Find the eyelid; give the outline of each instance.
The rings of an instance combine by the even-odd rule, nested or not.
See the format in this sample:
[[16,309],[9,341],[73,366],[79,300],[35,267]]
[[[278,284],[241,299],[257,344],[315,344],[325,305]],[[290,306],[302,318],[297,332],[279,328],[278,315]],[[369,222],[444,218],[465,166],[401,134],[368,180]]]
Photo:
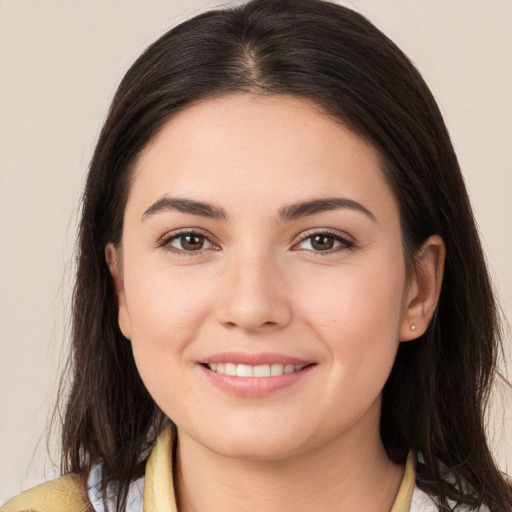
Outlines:
[[[353,249],[357,244],[353,237],[344,232],[330,228],[313,228],[303,232],[297,236],[291,246],[291,250],[302,250],[317,255],[326,255],[345,250]],[[181,228],[168,232],[158,240],[157,245],[175,254],[187,256],[200,255],[207,251],[216,250],[220,250],[220,245],[215,241],[215,237],[208,232],[200,228],[190,227],[185,228]],[[211,245],[211,247],[194,251],[185,251],[171,246],[170,242],[186,234],[198,235],[205,238]],[[317,251],[306,249],[301,249],[296,246],[315,235],[325,235],[330,236],[342,244],[335,248],[323,251]]]
[[[157,246],[176,254],[185,256],[202,255],[205,251],[216,250],[220,250],[220,247],[211,234],[200,228],[189,227],[187,228],[181,228],[168,232],[157,241]],[[186,234],[197,235],[204,237],[211,245],[211,247],[194,251],[189,251],[181,250],[171,246],[170,242]]]
[[[356,245],[356,240],[351,236],[344,232],[332,229],[333,228],[312,228],[298,235],[292,245],[291,250],[301,250],[317,255],[326,255],[335,253],[341,251],[354,249]],[[341,246],[331,249],[323,251],[318,251],[296,248],[299,244],[316,235],[325,235],[330,236],[341,243]]]

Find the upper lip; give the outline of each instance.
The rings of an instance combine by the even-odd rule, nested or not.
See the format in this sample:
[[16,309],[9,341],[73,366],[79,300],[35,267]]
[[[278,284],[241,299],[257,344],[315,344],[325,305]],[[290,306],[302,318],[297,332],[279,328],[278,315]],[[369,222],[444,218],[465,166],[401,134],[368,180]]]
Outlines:
[[217,363],[229,363],[242,364],[254,366],[269,364],[281,364],[285,365],[289,364],[296,365],[305,365],[313,363],[312,361],[288,355],[273,353],[256,353],[254,354],[242,352],[223,352],[209,356],[200,361],[201,364]]

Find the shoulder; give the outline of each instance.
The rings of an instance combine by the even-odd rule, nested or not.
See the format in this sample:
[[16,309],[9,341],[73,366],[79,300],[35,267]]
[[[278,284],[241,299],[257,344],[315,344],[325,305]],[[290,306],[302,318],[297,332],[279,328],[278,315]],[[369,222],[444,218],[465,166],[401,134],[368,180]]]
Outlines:
[[[410,512],[437,512],[440,510],[436,503],[436,499],[426,493],[416,485],[413,494],[411,503]],[[458,512],[469,512],[470,510],[473,512],[489,512],[489,510],[484,504],[476,510],[473,508],[467,508],[462,506],[452,509]],[[454,503],[450,501],[450,507],[455,507]]]
[[75,474],[70,473],[61,477],[42,484],[32,488],[24,492],[13,498],[4,505],[0,507],[0,512],[88,512],[93,510],[88,500],[83,491],[79,477]]

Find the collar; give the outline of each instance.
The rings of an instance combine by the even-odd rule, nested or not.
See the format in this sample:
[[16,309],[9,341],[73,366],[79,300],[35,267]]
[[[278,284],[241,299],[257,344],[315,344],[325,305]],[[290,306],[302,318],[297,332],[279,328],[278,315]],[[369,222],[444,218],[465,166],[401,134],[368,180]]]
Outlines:
[[[145,476],[143,512],[178,512],[173,484],[173,466],[172,455],[175,442],[175,437],[171,428],[165,428],[159,436],[147,462]],[[408,455],[403,478],[391,512],[409,512],[415,485],[415,474],[412,454]]]
[[396,498],[392,508],[390,512],[410,512],[412,499],[415,488],[415,473],[413,457],[412,453],[410,452],[407,458],[404,475]]
[[172,428],[168,427],[162,431],[158,437],[155,445],[151,452],[146,465],[144,492],[143,512],[178,512],[176,504],[173,482],[173,463],[172,458],[173,448],[175,441]]

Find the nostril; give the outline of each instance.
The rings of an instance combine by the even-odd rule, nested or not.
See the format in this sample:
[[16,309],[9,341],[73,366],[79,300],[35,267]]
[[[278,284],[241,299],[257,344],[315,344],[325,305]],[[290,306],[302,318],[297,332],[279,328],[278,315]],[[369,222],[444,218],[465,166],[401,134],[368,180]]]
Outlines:
[[246,329],[252,330],[257,329],[267,329],[274,328],[279,325],[277,322],[271,321],[267,321],[260,324],[259,325],[255,323],[252,327],[248,327],[247,325],[239,324],[235,322],[231,321],[226,321],[225,323],[224,321],[224,326],[230,329],[236,328],[239,327]]

